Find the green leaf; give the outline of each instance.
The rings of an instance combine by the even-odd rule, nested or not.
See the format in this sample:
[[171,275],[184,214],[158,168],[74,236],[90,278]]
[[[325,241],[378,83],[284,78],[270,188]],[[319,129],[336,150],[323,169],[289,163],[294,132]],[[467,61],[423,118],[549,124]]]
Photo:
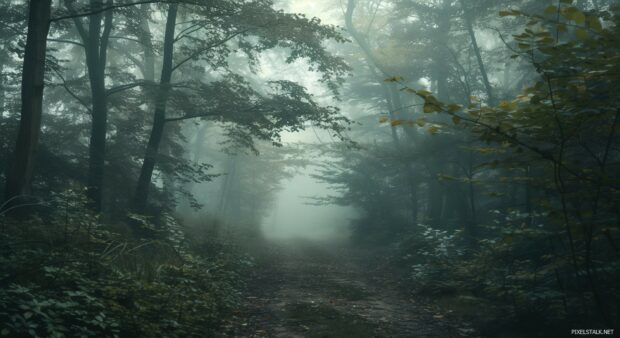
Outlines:
[[453,123],[456,125],[457,125],[461,122],[461,118],[458,116],[454,115],[452,118]]

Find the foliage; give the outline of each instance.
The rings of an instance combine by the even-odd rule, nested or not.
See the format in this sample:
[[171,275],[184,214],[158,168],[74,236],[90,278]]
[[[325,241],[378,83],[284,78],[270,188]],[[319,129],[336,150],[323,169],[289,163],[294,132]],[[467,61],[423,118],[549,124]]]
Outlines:
[[237,302],[238,274],[243,260],[232,256],[225,247],[217,253],[207,256],[185,240],[182,229],[170,218],[158,239],[145,242],[129,241],[102,225],[86,211],[81,202],[75,202],[76,194],[60,194],[49,206],[54,208],[47,220],[35,219],[17,224],[7,219],[3,219],[0,291],[0,320],[4,324],[0,334],[4,336],[48,336],[52,337],[75,336],[110,337],[141,336],[159,336],[163,334],[172,337],[203,336],[217,329],[218,323]]
[[[524,181],[535,193],[535,205],[526,212],[515,210],[497,211],[502,218],[493,225],[483,224],[475,246],[470,249],[467,258],[432,276],[461,281],[457,289],[466,290],[497,304],[513,304],[502,309],[520,319],[545,317],[549,322],[570,320],[599,321],[607,326],[617,322],[618,312],[614,305],[618,300],[616,282],[619,277],[616,244],[620,237],[617,228],[619,195],[617,188],[620,178],[617,174],[619,98],[614,88],[618,87],[617,52],[620,48],[618,15],[614,12],[585,12],[571,5],[571,1],[560,1],[557,6],[550,6],[541,14],[529,14],[516,9],[500,12],[500,16],[518,16],[527,18],[525,32],[514,36],[516,57],[525,57],[536,69],[540,78],[514,99],[500,102],[497,106],[489,106],[474,97],[469,105],[445,104],[428,91],[403,88],[424,100],[424,114],[441,113],[451,116],[456,129],[464,126],[490,146],[485,152],[511,154],[507,157],[495,156],[494,166],[511,170],[518,164],[529,173],[531,168],[536,168],[533,176],[525,177]],[[414,265],[413,271],[433,270],[446,265],[439,261],[435,267]]]

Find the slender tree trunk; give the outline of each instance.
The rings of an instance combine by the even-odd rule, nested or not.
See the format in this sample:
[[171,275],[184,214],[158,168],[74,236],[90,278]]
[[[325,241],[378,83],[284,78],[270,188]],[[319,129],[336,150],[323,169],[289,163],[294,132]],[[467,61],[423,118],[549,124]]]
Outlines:
[[6,200],[13,199],[18,203],[16,196],[29,195],[34,169],[34,165],[40,132],[42,113],[47,36],[49,31],[51,7],[51,0],[31,0],[29,7],[28,31],[23,63],[21,91],[21,109],[20,122],[14,154],[6,176],[5,196]]
[[155,81],[155,60],[154,47],[152,41],[152,35],[149,24],[149,10],[150,4],[141,4],[140,11],[139,26],[142,31],[139,39],[141,44],[143,48],[143,76],[146,81]]
[[[92,97],[91,129],[89,149],[89,161],[87,191],[92,210],[98,212],[102,211],[103,193],[103,184],[105,161],[107,126],[108,113],[105,75],[107,60],[107,51],[109,38],[112,28],[112,10],[91,15],[88,19],[88,29],[87,31],[79,17],[74,18],[74,22],[85,48],[86,62]],[[103,0],[90,0],[90,5],[95,8],[103,5]],[[70,11],[75,12],[70,2],[66,1],[66,5]],[[114,0],[107,0],[106,5],[111,6]]]
[[[428,184],[429,188],[428,193],[429,208],[428,209],[428,218],[431,225],[436,226],[440,225],[442,221],[442,216],[444,213],[444,202],[446,191],[444,184],[438,180],[437,174],[441,173],[440,164],[444,163],[443,159],[434,156],[430,160],[430,164],[428,168],[429,177],[430,177]],[[450,93],[447,79],[449,75],[447,66],[448,62],[445,54],[442,49],[434,54],[433,77],[436,82],[434,90],[439,100],[446,102],[450,102]],[[436,37],[438,46],[443,46],[447,45],[449,32],[451,25],[449,16],[443,13],[439,22]],[[445,11],[450,4],[451,0],[444,0],[442,6]]]
[[474,166],[473,151],[469,151],[469,156],[468,167],[469,171],[468,175],[469,180],[468,184],[469,196],[469,201],[471,213],[471,221],[472,227],[475,227],[477,223],[477,217],[476,198],[474,180]]
[[472,45],[476,58],[478,65],[487,94],[488,98],[488,102],[490,105],[494,105],[495,101],[492,88],[490,83],[488,77],[484,64],[473,28],[472,20],[469,12],[467,8],[464,0],[460,0],[461,6],[464,12],[464,18],[467,30],[471,40]]
[[158,96],[155,103],[155,108],[153,125],[147,146],[146,152],[135,192],[133,206],[135,211],[140,212],[144,212],[146,208],[148,198],[148,194],[153,172],[157,159],[158,150],[164,133],[166,114],[166,105],[169,94],[173,68],[173,58],[175,31],[178,4],[171,4],[168,11],[164,41],[164,49],[162,70]]
[[[361,48],[365,55],[372,73],[381,85],[389,117],[393,120],[401,118],[403,106],[400,97],[400,93],[392,83],[392,85],[384,83],[379,77],[377,70],[386,77],[390,76],[389,72],[382,65],[373,53],[366,39],[355,27],[353,23],[353,15],[356,5],[356,0],[348,0],[345,16],[345,23],[348,31]],[[413,224],[417,223],[418,215],[418,193],[417,195],[418,184],[413,177],[413,169],[411,163],[404,163],[403,165],[406,178],[408,182],[410,192],[411,210],[411,215]],[[391,130],[392,141],[396,149],[403,150],[401,142],[396,127],[392,125]],[[404,129],[409,141],[413,141],[415,137],[415,133],[414,129],[405,127]]]

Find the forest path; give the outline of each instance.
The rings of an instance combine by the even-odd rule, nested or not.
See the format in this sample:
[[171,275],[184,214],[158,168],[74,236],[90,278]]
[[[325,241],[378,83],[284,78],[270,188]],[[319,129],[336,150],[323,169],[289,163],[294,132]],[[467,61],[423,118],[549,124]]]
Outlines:
[[257,259],[257,263],[245,294],[243,307],[226,323],[226,337],[331,337],[340,338],[353,337],[357,338],[374,337],[453,337],[458,336],[450,325],[444,322],[443,317],[399,291],[393,279],[376,272],[368,271],[370,267],[368,252],[350,249],[340,246],[298,241],[266,243]]

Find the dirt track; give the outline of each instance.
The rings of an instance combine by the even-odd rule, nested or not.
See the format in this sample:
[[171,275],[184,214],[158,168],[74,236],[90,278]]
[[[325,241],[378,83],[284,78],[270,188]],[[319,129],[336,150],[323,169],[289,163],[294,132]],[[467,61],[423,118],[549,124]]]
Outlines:
[[445,319],[442,315],[411,298],[395,284],[394,279],[370,269],[376,265],[376,257],[370,257],[362,251],[343,248],[337,245],[323,245],[307,242],[267,243],[267,249],[257,256],[257,265],[244,298],[244,305],[228,323],[224,336],[233,337],[333,337],[337,338],[356,337],[456,337],[460,335]]

